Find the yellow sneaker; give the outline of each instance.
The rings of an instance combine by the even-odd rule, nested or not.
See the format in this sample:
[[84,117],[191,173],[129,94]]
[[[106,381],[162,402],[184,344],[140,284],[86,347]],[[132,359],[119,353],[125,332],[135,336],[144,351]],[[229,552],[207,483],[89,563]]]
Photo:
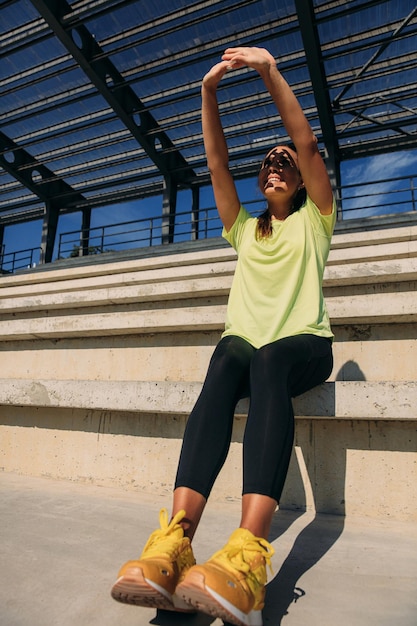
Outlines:
[[262,609],[264,605],[265,587],[267,581],[266,564],[271,567],[271,558],[274,552],[272,546],[264,539],[255,537],[251,532],[245,529],[237,529],[231,536],[227,544],[204,564],[192,567],[177,588],[177,594],[196,609],[222,619],[237,626],[262,626]]
[[129,561],[123,565],[118,575],[118,579],[111,589],[111,594],[114,599],[121,602],[142,606],[178,611],[195,611],[192,607],[176,595],[176,588],[178,583],[189,569],[195,564],[195,560],[189,538],[184,536],[183,529],[179,523],[185,515],[185,511],[178,512],[168,524],[168,513],[166,509],[162,509],[159,516],[161,528],[154,531],[150,536],[139,560]]

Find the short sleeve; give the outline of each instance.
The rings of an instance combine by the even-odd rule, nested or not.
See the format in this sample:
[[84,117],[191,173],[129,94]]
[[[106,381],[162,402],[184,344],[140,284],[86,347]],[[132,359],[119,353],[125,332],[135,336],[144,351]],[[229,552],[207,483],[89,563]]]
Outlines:
[[228,232],[224,227],[222,233],[222,237],[228,241],[237,252],[240,246],[247,221],[251,219],[254,219],[246,209],[241,205],[239,212],[234,223]]
[[314,228],[318,234],[323,235],[330,239],[332,236],[336,222],[337,213],[335,196],[333,198],[332,213],[328,215],[321,214],[318,208],[309,196],[307,198],[306,205],[311,221],[313,224]]

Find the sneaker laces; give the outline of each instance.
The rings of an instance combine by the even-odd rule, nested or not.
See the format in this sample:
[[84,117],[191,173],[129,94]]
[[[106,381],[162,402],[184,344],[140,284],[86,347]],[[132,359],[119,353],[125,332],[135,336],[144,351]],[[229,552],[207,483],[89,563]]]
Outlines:
[[184,532],[182,527],[179,523],[186,514],[184,510],[179,511],[169,523],[168,512],[166,509],[161,509],[159,516],[160,528],[154,531],[150,536],[143,550],[141,558],[148,558],[164,556],[174,556],[178,549],[178,545],[184,537]]
[[265,584],[266,580],[266,571],[265,574],[265,581],[263,575],[257,576],[253,569],[253,561],[257,554],[263,558],[265,563],[269,567],[271,574],[273,573],[271,561],[274,551],[272,545],[264,539],[253,536],[253,538],[249,537],[242,537],[237,541],[232,538],[230,542],[212,556],[212,561],[219,560],[223,568],[232,572],[238,571],[255,580],[257,584]]

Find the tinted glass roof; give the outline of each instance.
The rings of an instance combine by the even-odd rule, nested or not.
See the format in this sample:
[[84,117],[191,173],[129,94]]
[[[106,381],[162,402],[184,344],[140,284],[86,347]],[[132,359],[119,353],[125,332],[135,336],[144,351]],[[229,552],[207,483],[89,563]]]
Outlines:
[[[6,225],[41,217],[46,201],[66,212],[160,194],[167,175],[181,188],[198,187],[208,184],[200,121],[200,85],[203,76],[229,45],[252,45],[268,47],[297,95],[324,152],[337,172],[342,161],[361,156],[415,148],[417,134],[416,51],[417,14],[415,0],[229,0],[225,1],[135,0],[3,0],[0,4],[1,41],[0,84],[0,224]],[[219,100],[230,153],[230,166],[237,179],[256,174],[261,156],[273,145],[288,139],[277,112],[256,73],[245,68],[228,73],[220,85]]]

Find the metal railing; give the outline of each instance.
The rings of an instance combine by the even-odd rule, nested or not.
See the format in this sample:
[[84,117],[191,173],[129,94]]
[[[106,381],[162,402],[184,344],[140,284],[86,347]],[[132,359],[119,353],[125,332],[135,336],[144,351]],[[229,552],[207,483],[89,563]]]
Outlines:
[[[64,232],[59,235],[55,259],[76,257],[107,252],[163,245],[167,240],[167,233],[169,233],[169,244],[221,236],[222,226],[215,207],[201,209],[196,217],[191,211],[177,212],[170,223],[167,217],[159,216],[94,227],[83,233],[78,230]],[[339,204],[338,219],[344,221],[375,216],[380,216],[417,211],[417,175],[412,175],[364,183],[345,185],[339,189]],[[39,263],[40,247],[6,253],[3,247],[0,257],[0,269],[2,273],[12,273],[20,269],[32,268]],[[265,209],[265,200],[259,194],[259,198],[242,202],[255,216]]]
[[19,270],[36,267],[40,259],[40,250],[39,246],[35,248],[30,248],[23,250],[6,253],[5,251],[5,247],[3,246],[0,256],[0,274],[6,274],[13,273]]
[[386,215],[417,210],[417,186],[416,188],[417,175],[412,175],[387,179],[379,181],[374,181],[356,184],[344,185],[339,191],[342,219],[344,220]]
[[170,243],[174,243],[199,239],[204,239],[221,235],[222,226],[215,207],[199,211],[199,218],[193,222],[190,212],[177,212],[171,219],[161,216],[130,221],[90,228],[85,234],[77,230],[66,232],[59,235],[57,254],[58,259],[120,250],[162,245],[167,232],[173,232]]

